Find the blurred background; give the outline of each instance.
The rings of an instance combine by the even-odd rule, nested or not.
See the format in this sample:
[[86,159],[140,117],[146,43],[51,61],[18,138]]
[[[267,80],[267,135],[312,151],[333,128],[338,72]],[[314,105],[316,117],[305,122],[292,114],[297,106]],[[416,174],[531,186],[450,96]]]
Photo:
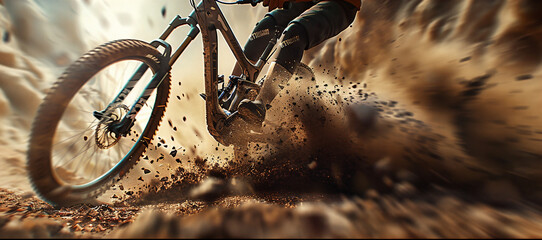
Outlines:
[[[194,41],[173,68],[171,99],[156,141],[164,140],[162,147],[149,151],[152,158],[164,153],[165,159],[158,164],[143,160],[123,182],[123,187],[116,186],[101,198],[105,201],[122,201],[142,209],[132,225],[114,231],[112,236],[129,237],[143,236],[196,237],[214,236],[221,237],[540,237],[542,222],[540,211],[541,196],[542,124],[542,71],[542,2],[533,0],[462,0],[450,1],[428,0],[404,0],[384,1],[366,0],[352,25],[337,36],[307,51],[304,60],[316,74],[314,81],[297,77],[282,91],[270,113],[265,130],[270,137],[270,142],[250,144],[244,151],[245,160],[233,163],[233,148],[220,145],[206,132],[204,102],[197,96],[204,91],[202,41]],[[2,0],[0,7],[0,117],[0,187],[21,195],[33,195],[25,173],[25,152],[31,123],[44,94],[66,67],[87,51],[107,41],[126,38],[150,41],[158,37],[175,15],[187,16],[192,10],[189,1],[21,0]],[[267,9],[261,6],[220,6],[242,45]],[[222,40],[219,49],[219,73],[227,76],[236,62]],[[193,178],[173,178],[160,183],[162,176],[178,176],[180,167]],[[188,31],[181,29],[169,40],[175,47]],[[172,147],[185,150],[178,157],[171,157]],[[144,175],[138,169],[149,169],[157,174]],[[127,191],[137,192],[138,198],[126,195]],[[191,199],[197,195],[205,199]]]

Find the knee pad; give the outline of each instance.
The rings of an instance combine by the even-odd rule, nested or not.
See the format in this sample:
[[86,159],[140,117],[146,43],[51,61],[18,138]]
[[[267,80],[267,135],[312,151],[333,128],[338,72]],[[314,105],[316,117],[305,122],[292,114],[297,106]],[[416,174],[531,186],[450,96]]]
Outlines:
[[304,51],[307,44],[308,46],[308,41],[306,29],[301,25],[296,23],[292,23],[284,30],[282,39],[280,43],[280,48],[287,48],[291,46],[296,48],[301,47]]
[[249,39],[251,41],[255,40],[262,37],[271,36],[275,33],[274,32],[276,28],[276,21],[273,17],[269,16],[267,16],[257,23]]
[[256,61],[261,55],[265,49],[265,48],[271,39],[274,35],[276,30],[276,20],[271,16],[267,16],[257,23],[244,48],[245,56],[252,61]]
[[293,73],[299,64],[303,56],[304,50],[308,47],[308,42],[307,33],[305,29],[302,25],[296,23],[292,23],[287,27],[283,33],[282,39],[279,43],[279,50],[276,62],[283,66],[285,68],[292,73]]

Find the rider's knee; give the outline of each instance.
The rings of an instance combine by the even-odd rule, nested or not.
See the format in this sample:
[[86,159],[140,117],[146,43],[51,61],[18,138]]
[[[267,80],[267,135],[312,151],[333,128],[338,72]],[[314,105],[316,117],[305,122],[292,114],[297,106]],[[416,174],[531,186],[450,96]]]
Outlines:
[[[302,51],[306,49],[306,47],[308,44],[308,37],[306,29],[300,24],[294,22],[294,23],[289,24],[287,28],[284,30],[282,39],[280,43],[280,47],[283,48],[288,48],[293,50],[297,50],[298,49]],[[292,48],[297,48],[295,49]]]
[[302,52],[306,49],[309,42],[307,35],[307,30],[301,24],[295,23],[291,23],[283,32],[282,40],[280,41],[280,45],[281,50],[285,50],[287,52]]
[[275,19],[271,16],[268,15],[266,16],[256,24],[255,28],[258,29],[272,29],[276,27],[277,25],[277,23]]
[[[267,16],[257,23],[250,37],[249,41],[253,41],[263,37],[268,37],[272,35],[274,30],[276,27],[276,22],[274,18],[270,16]],[[264,38],[264,40],[268,41],[270,39]]]
[[293,73],[302,59],[304,50],[306,49],[309,43],[306,30],[303,26],[299,24],[294,22],[292,23],[284,30],[282,38],[279,44],[279,52],[277,57],[275,61],[289,71]]

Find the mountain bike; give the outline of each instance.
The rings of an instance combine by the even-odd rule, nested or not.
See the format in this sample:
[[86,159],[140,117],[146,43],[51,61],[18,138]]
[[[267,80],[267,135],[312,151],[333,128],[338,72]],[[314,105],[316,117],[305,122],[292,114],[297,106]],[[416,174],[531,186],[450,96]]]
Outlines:
[[[194,9],[188,17],[176,16],[159,38],[149,43],[131,39],[117,40],[102,45],[90,51],[73,63],[59,78],[46,95],[33,122],[27,156],[27,164],[30,181],[36,193],[44,200],[55,206],[67,206],[82,203],[90,203],[126,175],[137,163],[151,143],[160,124],[168,103],[171,85],[170,69],[190,43],[201,33],[204,47],[205,93],[201,95],[206,103],[206,123],[210,134],[220,143],[226,146],[246,144],[247,139],[251,141],[257,140],[258,134],[248,129],[245,122],[237,115],[236,108],[242,99],[255,99],[259,92],[262,82],[255,81],[273,52],[281,31],[277,31],[258,61],[254,63],[248,60],[217,3],[228,3],[215,0],[202,0],[197,5],[191,0],[191,4]],[[222,34],[242,70],[241,76],[231,76],[227,82],[218,73],[218,30]],[[174,30],[182,26],[188,26],[190,30],[175,52],[166,40]],[[263,0],[240,0],[229,4],[257,4]]]

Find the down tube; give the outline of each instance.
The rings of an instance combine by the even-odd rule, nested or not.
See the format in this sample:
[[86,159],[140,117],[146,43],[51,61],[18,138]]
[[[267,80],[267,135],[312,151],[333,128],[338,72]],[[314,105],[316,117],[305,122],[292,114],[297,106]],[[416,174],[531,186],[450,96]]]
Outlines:
[[249,79],[254,82],[257,78],[260,70],[249,61],[248,60],[243,50],[228,23],[225,19],[223,14],[219,9],[216,14],[216,19],[218,22],[217,26],[235,57],[237,61],[243,69],[247,71]]

